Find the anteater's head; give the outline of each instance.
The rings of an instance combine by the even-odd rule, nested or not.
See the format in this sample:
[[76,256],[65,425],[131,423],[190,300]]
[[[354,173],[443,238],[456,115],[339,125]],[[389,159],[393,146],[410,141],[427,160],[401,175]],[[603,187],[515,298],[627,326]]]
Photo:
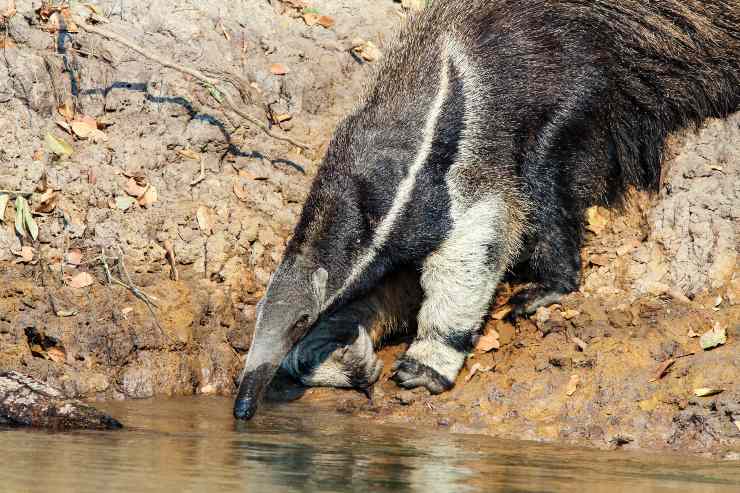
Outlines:
[[322,314],[344,303],[348,298],[368,289],[381,277],[385,269],[384,262],[377,253],[374,241],[377,237],[378,208],[374,203],[374,195],[379,193],[378,187],[352,172],[346,164],[353,161],[343,150],[351,147],[336,141],[337,135],[315,180],[292,239],[287,246],[283,260],[271,278],[264,296],[258,305],[255,331],[246,362],[234,410],[235,418],[248,419],[253,416],[264,392],[284,358],[298,341],[303,337]]

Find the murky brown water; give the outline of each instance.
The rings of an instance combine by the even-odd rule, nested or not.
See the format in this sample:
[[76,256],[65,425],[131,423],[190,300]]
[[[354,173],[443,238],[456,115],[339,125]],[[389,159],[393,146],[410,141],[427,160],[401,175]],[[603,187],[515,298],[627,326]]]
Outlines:
[[251,423],[235,423],[231,416],[231,400],[201,397],[112,403],[101,406],[128,425],[126,430],[114,432],[51,433],[25,430],[0,431],[0,492],[166,491],[178,492],[379,491],[615,492],[740,492],[740,462],[714,462],[696,458],[561,448],[522,442],[506,442],[484,437],[381,426],[299,403],[268,407]]

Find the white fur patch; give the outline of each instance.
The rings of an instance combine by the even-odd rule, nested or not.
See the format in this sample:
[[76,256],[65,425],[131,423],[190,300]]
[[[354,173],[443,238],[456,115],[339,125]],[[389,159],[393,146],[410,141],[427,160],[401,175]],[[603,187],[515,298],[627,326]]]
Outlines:
[[360,260],[355,266],[343,285],[324,305],[324,310],[358,279],[376,257],[379,251],[385,244],[396,222],[411,198],[412,193],[416,184],[417,176],[426,162],[432,149],[434,137],[441,110],[449,91],[449,83],[448,62],[446,52],[442,57],[439,89],[428,112],[422,136],[422,143],[405,177],[400,184],[396,195],[389,211],[377,227],[372,243]]

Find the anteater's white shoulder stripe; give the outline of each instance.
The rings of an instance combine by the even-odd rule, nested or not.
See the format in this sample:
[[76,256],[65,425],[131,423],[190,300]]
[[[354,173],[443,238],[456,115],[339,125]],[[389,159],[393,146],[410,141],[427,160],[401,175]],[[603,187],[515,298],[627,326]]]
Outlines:
[[385,245],[397,220],[410,200],[417,181],[417,177],[427,160],[432,150],[434,137],[443,105],[448,95],[449,89],[449,63],[446,49],[442,52],[438,91],[429,109],[424,126],[421,145],[406,175],[400,184],[389,211],[377,227],[372,243],[356,264],[342,287],[331,297],[327,300],[323,308],[327,308],[357,280],[376,257],[381,248]]

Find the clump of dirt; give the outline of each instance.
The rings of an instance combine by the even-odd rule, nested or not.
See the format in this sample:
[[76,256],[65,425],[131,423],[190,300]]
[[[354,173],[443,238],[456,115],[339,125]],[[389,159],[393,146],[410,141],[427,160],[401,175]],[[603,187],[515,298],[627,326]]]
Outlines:
[[[31,1],[17,1],[17,13],[4,19],[0,33],[0,190],[9,198],[0,222],[0,369],[22,371],[62,390],[66,396],[95,399],[152,397],[158,395],[232,393],[254,327],[255,305],[281,255],[334,125],[352,106],[365,78],[406,11],[394,1],[244,1],[237,5],[213,1],[171,3],[97,1],[95,14],[108,21],[104,26],[152,50],[224,81],[223,91],[277,131],[314,145],[309,151],[270,138],[219,104],[219,91],[92,34],[63,31],[64,15],[43,17]],[[738,443],[740,416],[739,352],[740,286],[737,269],[740,154],[740,114],[726,121],[711,121],[700,131],[674,136],[661,192],[656,198],[634,193],[627,211],[590,210],[581,291],[515,325],[494,316],[488,326],[486,343],[470,358],[453,391],[439,396],[400,390],[388,380],[388,372],[404,344],[381,351],[386,370],[370,402],[358,393],[327,389],[275,390],[276,397],[296,396],[381,422],[410,423],[505,437],[576,443],[602,447],[663,448],[717,454]],[[18,196],[25,200],[38,233],[35,241],[29,224],[14,225],[14,213]],[[702,350],[698,336],[716,327],[727,332],[725,344]],[[504,303],[512,287],[503,286],[498,303]]]

